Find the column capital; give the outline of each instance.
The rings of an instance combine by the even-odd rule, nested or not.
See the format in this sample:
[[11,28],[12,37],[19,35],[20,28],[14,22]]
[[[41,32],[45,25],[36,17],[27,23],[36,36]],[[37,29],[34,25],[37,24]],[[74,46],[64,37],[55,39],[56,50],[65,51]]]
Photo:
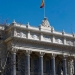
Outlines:
[[45,52],[39,52],[39,56],[44,56]]
[[16,55],[16,53],[18,50],[19,49],[12,48],[11,53],[15,53]]
[[51,58],[55,58],[57,55],[52,53],[51,56]]
[[67,60],[65,59],[69,56],[67,55],[63,55],[63,59]]
[[26,55],[30,55],[32,52],[33,51],[27,50],[25,52]]

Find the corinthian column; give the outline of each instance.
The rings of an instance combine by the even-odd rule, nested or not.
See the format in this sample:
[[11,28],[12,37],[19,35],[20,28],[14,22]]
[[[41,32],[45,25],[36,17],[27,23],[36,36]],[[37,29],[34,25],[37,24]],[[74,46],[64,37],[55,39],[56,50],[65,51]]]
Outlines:
[[11,53],[11,69],[12,67],[11,71],[11,75],[16,75],[16,50],[14,48]]
[[74,75],[75,75],[75,56],[74,58]]
[[25,68],[25,75],[30,75],[30,57],[31,51],[28,51],[27,49],[25,56],[26,54],[26,58],[25,61],[26,59]]
[[42,52],[40,52],[39,57],[39,75],[43,75],[43,57],[44,53]]
[[64,54],[63,61],[63,75],[67,75],[67,71],[66,60],[66,56]]
[[53,54],[52,55],[51,62],[52,74],[52,75],[56,75],[55,66],[55,56],[57,55]]

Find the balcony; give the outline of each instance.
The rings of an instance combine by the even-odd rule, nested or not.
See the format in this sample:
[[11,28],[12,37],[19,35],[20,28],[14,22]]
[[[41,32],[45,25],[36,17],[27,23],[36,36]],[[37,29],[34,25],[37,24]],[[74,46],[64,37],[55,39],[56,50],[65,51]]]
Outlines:
[[71,38],[65,38],[67,37],[63,38],[63,36],[59,36],[53,35],[51,33],[51,35],[44,33],[41,34],[41,33],[31,31],[25,30],[16,30],[18,29],[15,30],[10,32],[9,30],[9,33],[7,35],[7,39],[11,37],[17,37],[15,38],[25,39],[32,40],[33,42],[33,40],[37,41],[41,41],[45,43],[46,42],[47,43],[51,43],[63,45],[68,45],[69,47],[69,42],[73,43],[72,44],[71,46],[75,46],[74,43],[75,45],[74,41],[74,37],[73,39]]

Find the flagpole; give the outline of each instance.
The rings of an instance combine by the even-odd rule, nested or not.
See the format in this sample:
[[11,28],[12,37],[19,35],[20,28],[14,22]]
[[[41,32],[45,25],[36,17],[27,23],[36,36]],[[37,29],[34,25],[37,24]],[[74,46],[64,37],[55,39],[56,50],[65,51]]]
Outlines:
[[45,6],[45,0],[42,0],[42,3],[40,7],[41,8],[45,9],[43,10],[44,18],[46,17]]
[[45,0],[44,1],[44,19],[46,17],[45,6]]

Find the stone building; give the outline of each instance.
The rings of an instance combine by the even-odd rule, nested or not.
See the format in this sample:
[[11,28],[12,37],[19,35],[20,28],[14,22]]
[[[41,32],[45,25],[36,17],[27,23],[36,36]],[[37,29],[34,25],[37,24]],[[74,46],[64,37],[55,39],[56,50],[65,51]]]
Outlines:
[[72,34],[68,34],[64,32],[64,30],[61,32],[57,32],[49,23],[47,18],[44,18],[41,25],[37,28],[38,27],[31,27],[29,23],[25,25],[19,24],[14,21],[14,22],[9,25],[0,25],[0,69],[1,75],[75,75],[75,37],[74,33]]

